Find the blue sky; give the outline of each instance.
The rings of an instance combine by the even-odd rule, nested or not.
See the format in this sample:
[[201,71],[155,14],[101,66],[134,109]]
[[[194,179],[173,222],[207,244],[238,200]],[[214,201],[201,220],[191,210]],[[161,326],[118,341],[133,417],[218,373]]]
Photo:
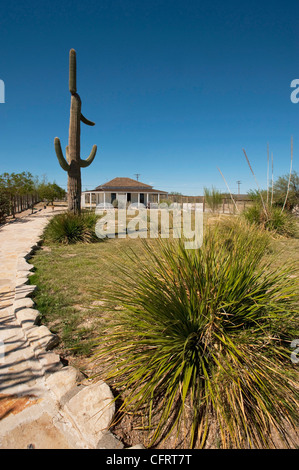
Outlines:
[[188,195],[202,194],[204,186],[227,190],[217,167],[221,169],[233,193],[237,191],[237,180],[241,180],[241,193],[257,188],[241,149],[245,148],[260,186],[266,188],[267,170],[267,143],[273,153],[275,178],[289,172],[291,135],[294,140],[293,168],[298,171],[299,132],[299,105],[291,102],[291,81],[299,77],[299,1],[267,1],[155,0],[39,1],[1,2],[0,31],[0,78],[5,82],[5,103],[0,104],[0,173],[28,171],[66,187],[67,175],[59,166],[54,149],[54,137],[59,136],[64,149],[68,138],[70,95],[68,88],[68,57],[71,47],[77,50],[77,89],[82,101],[82,113],[96,123],[95,127],[81,126],[81,157],[86,159],[94,143],[98,145],[98,153],[92,165],[82,171],[83,189],[90,189],[117,176],[133,177],[139,172],[140,180],[162,190],[181,192]]

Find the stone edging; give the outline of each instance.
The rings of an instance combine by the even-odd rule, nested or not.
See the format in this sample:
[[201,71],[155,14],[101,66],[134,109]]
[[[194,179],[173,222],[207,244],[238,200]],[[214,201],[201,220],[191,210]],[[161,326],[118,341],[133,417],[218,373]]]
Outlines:
[[[124,444],[120,441],[108,430],[115,412],[114,398],[110,388],[105,382],[101,381],[94,384],[83,385],[84,377],[78,370],[71,366],[63,366],[59,355],[52,351],[59,343],[58,335],[51,333],[47,327],[40,324],[40,312],[34,308],[34,303],[30,296],[36,290],[36,286],[27,284],[29,277],[32,273],[33,266],[27,262],[41,244],[40,240],[36,245],[32,246],[29,252],[19,256],[17,263],[15,294],[13,305],[13,313],[36,357],[42,369],[42,374],[45,378],[46,385],[57,403],[59,408],[81,435],[89,448],[96,449],[124,449]],[[139,444],[127,449],[144,449],[143,445]]]
[[43,373],[46,374],[59,370],[62,366],[59,355],[50,352],[59,342],[59,337],[50,332],[48,328],[43,325],[39,326],[40,322],[40,314],[38,310],[34,309],[34,302],[30,297],[36,289],[36,285],[28,285],[28,279],[33,268],[27,261],[39,247],[40,243],[35,244],[37,245],[32,246],[30,252],[18,258],[17,265],[15,295],[13,306],[13,312],[18,323],[22,328],[25,337],[34,351],[34,355],[39,361],[43,369]]

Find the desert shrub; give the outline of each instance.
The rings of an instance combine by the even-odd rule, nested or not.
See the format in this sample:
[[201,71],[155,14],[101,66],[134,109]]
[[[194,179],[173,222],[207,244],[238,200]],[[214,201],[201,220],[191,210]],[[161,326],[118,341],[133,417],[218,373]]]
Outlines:
[[294,428],[298,410],[294,385],[295,375],[290,359],[289,341],[298,336],[298,305],[296,301],[295,280],[289,276],[291,268],[271,269],[271,263],[263,258],[269,242],[268,234],[240,220],[235,224],[230,223],[207,229],[202,247],[196,250],[186,250],[183,241],[157,240],[156,244],[145,245],[146,262],[142,262],[139,255],[133,262],[118,267],[119,276],[105,293],[105,309],[117,304],[119,310],[111,316],[103,343],[102,338],[94,359],[100,363],[103,371],[101,377],[121,391],[123,403],[118,412],[140,413],[150,432],[152,446],[173,431],[186,436],[188,446],[204,447],[211,428],[216,423],[220,447],[261,448],[272,445],[272,429],[276,429],[288,446],[291,438],[286,432],[285,422]]
[[245,219],[252,224],[258,225],[269,231],[274,232],[280,235],[292,237],[297,234],[297,230],[295,217],[287,211],[282,211],[280,207],[276,206],[265,205],[265,210],[259,200],[255,200],[253,205],[244,210],[242,214]]
[[89,243],[99,241],[99,239],[95,233],[95,226],[98,219],[98,216],[91,212],[83,212],[80,214],[75,214],[68,212],[56,215],[50,221],[45,231],[45,237],[48,241],[63,244],[71,244],[80,242]]

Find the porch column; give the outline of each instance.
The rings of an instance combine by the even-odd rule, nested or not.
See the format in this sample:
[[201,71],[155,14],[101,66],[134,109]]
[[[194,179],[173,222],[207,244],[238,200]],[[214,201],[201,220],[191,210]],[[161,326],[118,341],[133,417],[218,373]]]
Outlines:
[[150,194],[146,193],[146,207],[148,207],[148,203],[149,195]]
[[90,211],[92,208],[92,194],[90,191],[89,195],[90,201],[89,200],[90,204]]
[[160,194],[158,192],[158,205],[160,201]]
[[103,196],[104,210],[105,208],[106,200],[105,196],[105,192],[103,192]]

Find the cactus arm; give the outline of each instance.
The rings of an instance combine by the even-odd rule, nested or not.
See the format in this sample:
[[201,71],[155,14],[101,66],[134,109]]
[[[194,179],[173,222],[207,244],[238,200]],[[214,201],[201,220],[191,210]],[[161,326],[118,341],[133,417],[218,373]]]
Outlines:
[[69,89],[72,94],[75,94],[77,90],[76,85],[76,51],[73,49],[70,50],[69,61]]
[[85,124],[90,126],[94,126],[95,124],[94,122],[90,121],[82,115],[82,112],[81,115],[80,120]]
[[63,155],[59,138],[56,137],[54,141],[54,144],[56,153],[59,163],[63,170],[68,171],[70,167]]
[[80,167],[83,168],[87,167],[91,164],[95,157],[97,151],[97,147],[95,144],[92,148],[91,152],[88,158],[85,160],[80,159]]

